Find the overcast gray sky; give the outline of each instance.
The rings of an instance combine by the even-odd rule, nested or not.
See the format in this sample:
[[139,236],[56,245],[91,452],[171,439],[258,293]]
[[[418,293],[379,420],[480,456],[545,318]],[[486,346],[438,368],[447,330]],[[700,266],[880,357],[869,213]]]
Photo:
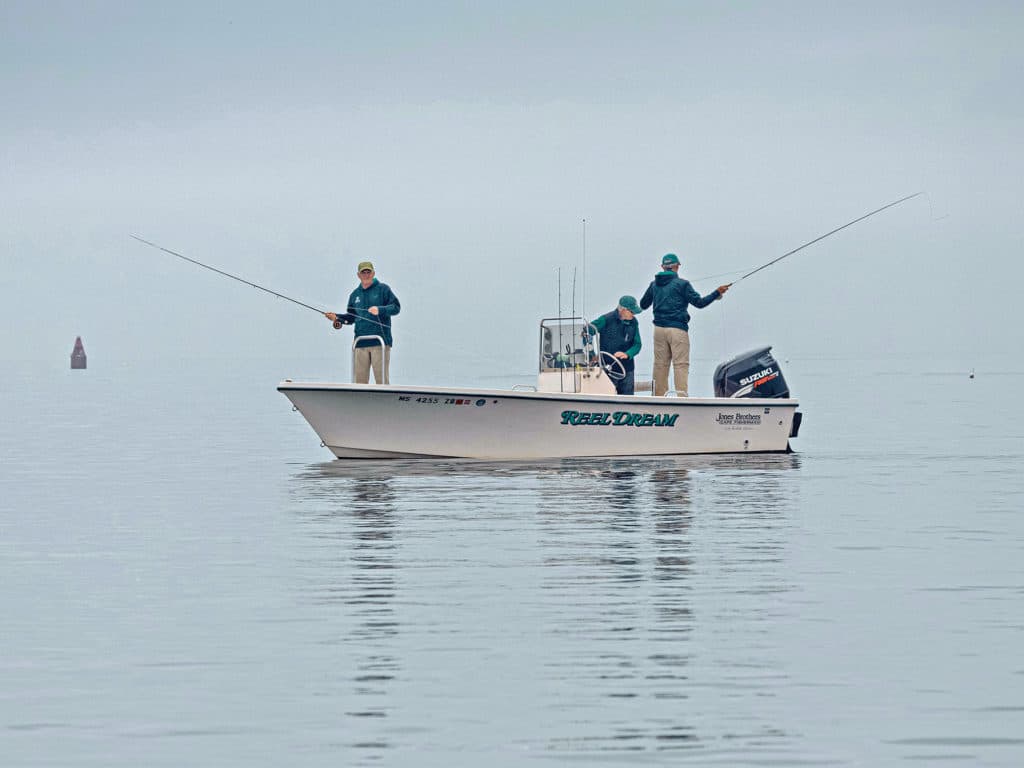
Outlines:
[[908,193],[925,190],[929,196],[888,211],[780,263],[734,289],[722,303],[694,313],[694,356],[716,360],[764,341],[787,357],[934,356],[969,367],[1022,344],[1017,310],[1023,270],[1024,3],[1000,3],[371,3],[7,3],[0,4],[1,359],[66,359],[78,333],[90,354],[109,361],[150,355],[344,358],[347,342],[314,314],[181,262],[130,240],[131,232],[327,309],[343,307],[358,260],[371,259],[404,303],[396,325],[396,366],[407,383],[421,378],[409,362],[429,353],[443,360],[453,347],[506,371],[532,371],[538,318],[556,312],[555,268],[562,266],[566,309],[573,267],[581,267],[581,219],[587,218],[587,311],[607,311],[622,293],[642,294],[665,251],[677,252],[699,291],[708,292],[726,278],[697,279],[758,265],[840,224]]

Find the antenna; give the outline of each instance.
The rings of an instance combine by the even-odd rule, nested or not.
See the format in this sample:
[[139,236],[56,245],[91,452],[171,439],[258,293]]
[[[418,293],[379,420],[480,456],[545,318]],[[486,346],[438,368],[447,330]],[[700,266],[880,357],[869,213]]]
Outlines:
[[584,216],[582,220],[582,252],[583,260],[581,302],[581,314],[586,319],[586,231],[586,220]]

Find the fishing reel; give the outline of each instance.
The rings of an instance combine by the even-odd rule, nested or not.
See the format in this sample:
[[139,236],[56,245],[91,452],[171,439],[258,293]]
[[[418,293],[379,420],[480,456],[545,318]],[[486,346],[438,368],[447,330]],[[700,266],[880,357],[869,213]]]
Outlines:
[[333,329],[340,329],[345,325],[349,325],[354,324],[356,317],[350,313],[345,313],[337,315],[337,319],[333,321]]

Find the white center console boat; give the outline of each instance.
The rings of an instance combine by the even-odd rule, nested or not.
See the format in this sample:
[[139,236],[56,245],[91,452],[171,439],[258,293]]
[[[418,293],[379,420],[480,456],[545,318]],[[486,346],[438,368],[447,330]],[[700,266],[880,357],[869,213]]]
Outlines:
[[505,389],[384,385],[283,381],[278,387],[321,438],[322,443],[338,458],[467,458],[492,460],[727,453],[786,452],[799,429],[801,417],[770,347],[755,349],[718,366],[715,372],[715,398],[690,398],[617,395],[612,378],[625,374],[620,363],[600,350],[599,337],[581,317],[542,319],[540,326],[539,365],[536,387]]

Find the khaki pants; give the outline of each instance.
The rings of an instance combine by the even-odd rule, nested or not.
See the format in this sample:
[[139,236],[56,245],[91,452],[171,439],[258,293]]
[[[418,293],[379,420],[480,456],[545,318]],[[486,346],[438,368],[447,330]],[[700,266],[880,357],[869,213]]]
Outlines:
[[354,350],[354,374],[355,382],[361,384],[368,384],[371,365],[373,370],[375,384],[389,384],[389,367],[391,346],[381,347],[378,343],[372,346],[359,347]]
[[688,397],[688,379],[690,343],[688,333],[680,329],[654,326],[654,366],[653,371],[655,396],[663,396],[668,390],[668,372],[671,364],[674,374],[674,387],[677,397]]

